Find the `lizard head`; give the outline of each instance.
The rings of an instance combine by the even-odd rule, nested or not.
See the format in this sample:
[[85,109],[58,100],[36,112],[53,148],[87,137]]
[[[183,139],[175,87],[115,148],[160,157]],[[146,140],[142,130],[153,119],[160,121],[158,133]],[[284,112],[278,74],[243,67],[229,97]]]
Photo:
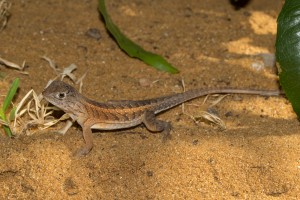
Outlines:
[[74,104],[80,100],[80,96],[81,96],[72,86],[61,81],[53,81],[42,93],[43,97],[49,102],[54,105],[66,112],[71,112],[72,114],[72,108]]

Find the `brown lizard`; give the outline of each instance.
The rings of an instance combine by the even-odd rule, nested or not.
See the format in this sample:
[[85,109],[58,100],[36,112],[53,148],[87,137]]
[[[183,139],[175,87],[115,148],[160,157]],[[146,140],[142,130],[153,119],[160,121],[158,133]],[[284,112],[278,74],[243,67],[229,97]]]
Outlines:
[[167,136],[171,129],[170,123],[156,119],[155,115],[182,103],[198,97],[213,94],[227,94],[231,93],[240,94],[251,94],[269,96],[276,96],[282,93],[278,90],[272,91],[240,89],[196,89],[177,94],[144,100],[124,100],[102,103],[91,100],[83,96],[74,88],[72,86],[61,81],[53,81],[42,93],[45,99],[65,112],[74,120],[76,120],[83,130],[83,135],[85,142],[85,146],[77,152],[77,155],[87,155],[93,147],[92,129],[108,130],[112,130],[133,127],[143,123],[150,132],[164,132]]

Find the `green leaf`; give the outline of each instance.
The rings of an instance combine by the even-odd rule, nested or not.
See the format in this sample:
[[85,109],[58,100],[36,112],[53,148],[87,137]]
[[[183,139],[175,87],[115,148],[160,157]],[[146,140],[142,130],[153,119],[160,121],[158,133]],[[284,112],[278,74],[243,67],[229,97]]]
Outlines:
[[129,56],[137,58],[141,60],[147,64],[154,67],[154,68],[171,73],[178,73],[179,71],[159,55],[149,52],[143,49],[143,48],[136,44],[124,35],[120,30],[112,21],[106,9],[104,0],[99,0],[99,10],[103,17],[106,24],[106,26],[109,31],[113,36],[117,42],[120,48],[126,52]]
[[[2,124],[2,126],[8,137],[11,137],[12,135],[12,133],[9,127],[9,126]],[[5,114],[1,108],[0,111],[0,117],[3,121],[4,122],[8,124],[8,122],[6,118]]]
[[11,103],[12,100],[14,96],[15,95],[19,85],[19,78],[16,78],[13,82],[7,94],[7,96],[6,96],[3,104],[2,107],[3,112],[5,113],[7,109]]
[[3,128],[6,133],[8,137],[12,137],[12,133],[9,127],[4,125],[3,124]]
[[2,108],[0,108],[0,117],[1,119],[6,121],[6,119],[4,111],[3,112]]
[[[6,117],[5,113],[7,109],[11,103],[12,100],[15,95],[19,85],[19,78],[16,78],[13,82],[4,100],[2,107],[0,109],[0,118],[5,122],[9,123]],[[12,136],[12,133],[9,126],[5,125],[2,125],[4,130],[9,138],[10,137]],[[15,112],[16,108],[15,107],[11,110],[10,114],[10,118],[11,120],[13,116],[14,117]]]
[[277,27],[276,50],[276,59],[277,59],[280,83],[287,97],[291,103],[299,119],[300,117],[300,1],[296,0],[286,0],[284,5],[279,15],[277,22],[278,26]]
[[15,114],[17,107],[14,106],[10,112],[9,119],[9,121],[13,121],[15,117]]

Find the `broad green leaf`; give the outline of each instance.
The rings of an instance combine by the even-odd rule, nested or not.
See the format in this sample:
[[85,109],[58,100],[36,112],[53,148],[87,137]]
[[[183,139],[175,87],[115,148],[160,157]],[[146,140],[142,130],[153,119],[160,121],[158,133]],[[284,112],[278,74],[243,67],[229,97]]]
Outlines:
[[300,0],[286,0],[284,5],[279,15],[277,22],[278,26],[277,27],[276,50],[276,56],[278,69],[279,73],[280,83],[288,98],[292,105],[294,110],[300,119]]
[[99,0],[99,10],[103,17],[106,24],[106,27],[113,36],[117,42],[120,48],[126,52],[129,56],[137,58],[141,60],[147,64],[156,68],[157,69],[171,73],[178,73],[179,71],[159,55],[149,52],[143,49],[143,48],[136,44],[124,35],[120,30],[112,21],[106,9],[104,0]]

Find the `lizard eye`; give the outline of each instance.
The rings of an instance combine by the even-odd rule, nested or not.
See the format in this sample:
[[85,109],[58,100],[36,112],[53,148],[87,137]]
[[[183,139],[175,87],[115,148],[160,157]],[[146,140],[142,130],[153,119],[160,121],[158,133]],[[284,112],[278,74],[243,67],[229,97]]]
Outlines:
[[57,93],[56,96],[58,99],[64,99],[66,97],[66,93],[60,92],[61,93]]

